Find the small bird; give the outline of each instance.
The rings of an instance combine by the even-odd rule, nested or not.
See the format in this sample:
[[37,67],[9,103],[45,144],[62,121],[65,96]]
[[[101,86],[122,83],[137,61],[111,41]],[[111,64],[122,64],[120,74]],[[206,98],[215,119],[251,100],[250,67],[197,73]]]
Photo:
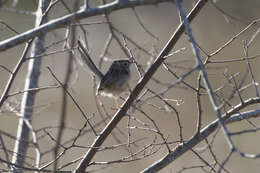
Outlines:
[[84,44],[79,41],[78,42],[78,51],[80,52],[82,61],[84,62],[97,77],[100,81],[97,88],[96,95],[100,94],[103,96],[107,96],[111,98],[118,99],[118,98],[122,92],[127,90],[129,88],[128,83],[129,80],[131,75],[130,69],[131,61],[127,60],[117,60],[113,61],[113,62],[106,73],[104,74],[100,71],[91,59],[89,55],[83,45]]

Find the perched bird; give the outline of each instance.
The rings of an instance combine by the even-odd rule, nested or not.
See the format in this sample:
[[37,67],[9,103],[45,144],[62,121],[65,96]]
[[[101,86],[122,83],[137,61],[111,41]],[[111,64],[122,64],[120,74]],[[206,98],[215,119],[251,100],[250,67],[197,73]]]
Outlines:
[[81,42],[82,41],[78,41],[78,51],[80,52],[82,61],[87,65],[92,72],[96,75],[100,82],[99,83],[96,91],[96,95],[100,94],[103,96],[107,96],[112,98],[117,99],[123,91],[125,91],[129,88],[128,86],[128,82],[130,78],[131,75],[130,68],[131,61],[127,60],[117,60],[113,61],[113,62],[106,73],[104,74],[100,71],[91,59],[89,55]]

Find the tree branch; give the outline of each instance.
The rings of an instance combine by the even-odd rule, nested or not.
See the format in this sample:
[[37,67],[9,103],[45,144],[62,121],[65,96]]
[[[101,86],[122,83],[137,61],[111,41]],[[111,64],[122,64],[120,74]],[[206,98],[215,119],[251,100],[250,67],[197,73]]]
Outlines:
[[[75,171],[77,173],[83,173],[96,153],[98,149],[109,135],[111,132],[117,125],[124,116],[134,101],[148,82],[163,62],[165,60],[164,57],[170,52],[181,36],[185,29],[184,25],[185,24],[181,23],[176,30],[166,45],[161,52],[160,52],[155,61],[148,70],[133,90],[130,95],[124,103],[120,110],[118,110],[114,116],[101,133],[95,140],[90,148],[81,161],[78,165]],[[188,20],[191,21],[195,18],[199,12],[203,7],[206,4],[207,0],[200,0],[192,10],[188,16]]]
[[53,20],[49,22],[27,31],[23,33],[8,39],[1,42],[0,43],[0,51],[3,51],[7,49],[15,46],[19,44],[27,41],[31,39],[44,33],[46,33],[52,30],[65,27],[69,24],[74,20],[77,20],[93,16],[95,16],[103,14],[122,9],[136,7],[136,6],[153,5],[164,2],[169,2],[169,0],[135,0],[131,1],[123,1],[125,2],[116,1],[103,5],[93,8],[88,8],[79,10],[75,12]]

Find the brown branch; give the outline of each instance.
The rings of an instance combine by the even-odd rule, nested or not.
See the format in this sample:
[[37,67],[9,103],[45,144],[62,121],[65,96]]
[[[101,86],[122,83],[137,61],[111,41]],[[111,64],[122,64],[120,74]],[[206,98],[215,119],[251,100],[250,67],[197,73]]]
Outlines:
[[[97,147],[101,146],[105,140],[111,133],[111,132],[117,125],[124,116],[134,101],[151,78],[163,62],[165,60],[164,57],[170,52],[181,36],[185,29],[183,23],[181,23],[176,30],[166,45],[157,57],[155,61],[148,70],[140,81],[133,90],[129,97],[127,99],[124,103],[120,110],[118,110],[107,126],[104,129],[101,133],[95,140],[92,145],[92,148],[88,150],[88,151],[83,158],[79,164],[74,172],[79,173],[80,173],[84,172],[87,167],[96,153],[97,151]],[[199,12],[204,6],[206,4],[207,0],[200,0],[188,16],[188,20],[191,21],[195,18]]]
[[53,20],[36,28],[34,28],[23,33],[13,37],[0,42],[0,51],[3,51],[9,48],[16,46],[16,45],[27,41],[31,39],[44,33],[46,33],[52,30],[67,26],[67,24],[70,24],[74,19],[77,20],[93,16],[97,16],[106,13],[108,13],[122,9],[135,7],[137,6],[154,5],[165,2],[169,2],[169,0],[134,0],[130,1],[126,1],[123,3],[118,1],[114,1],[110,3],[93,8],[91,8],[81,9],[74,13],[71,13],[62,17]]
[[16,76],[22,65],[25,60],[25,59],[30,47],[31,47],[31,44],[33,40],[30,40],[26,45],[24,49],[23,53],[21,57],[13,71],[10,75],[9,79],[6,85],[0,100],[0,109],[2,108],[3,104],[7,98],[8,96],[8,94],[10,90]]
[[[161,159],[151,165],[144,170],[143,169],[142,173],[147,173],[156,172],[160,170],[168,165],[177,159],[192,148],[208,137],[210,135],[219,127],[219,119],[217,119],[211,123],[201,130],[199,134],[195,135],[188,140],[182,144],[178,145],[172,152],[166,155]],[[231,123],[231,122],[240,120],[257,116],[253,112],[250,117],[246,115],[247,113],[246,114],[245,112],[245,117],[240,117],[239,114],[236,115],[239,111],[248,106],[251,105],[260,103],[260,98],[252,98],[247,100],[242,104],[237,105],[222,116],[222,120],[226,123]],[[255,112],[259,115],[259,111],[253,111]]]

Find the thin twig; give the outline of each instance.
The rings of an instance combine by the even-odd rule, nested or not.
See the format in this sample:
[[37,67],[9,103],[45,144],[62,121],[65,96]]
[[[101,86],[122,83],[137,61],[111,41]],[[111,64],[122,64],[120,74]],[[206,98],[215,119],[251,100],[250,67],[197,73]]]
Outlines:
[[[70,93],[68,90],[65,90],[66,92],[70,97],[74,103],[75,105],[79,110],[89,124],[92,130],[96,137],[97,136],[98,136],[97,132],[95,131],[93,126],[92,125],[89,121],[89,119],[82,109],[81,108],[77,102],[74,98]],[[62,86],[64,86],[61,82],[52,71],[50,67],[47,67],[47,68],[56,81],[63,87],[63,89],[66,89]]]
[[[181,36],[185,29],[183,23],[181,23],[178,27],[175,32],[169,40],[168,42],[157,57],[155,61],[147,71],[143,77],[136,86],[133,90],[130,95],[127,99],[122,106],[120,110],[118,110],[107,126],[104,129],[101,133],[95,140],[92,145],[93,148],[89,149],[79,164],[74,172],[79,173],[84,172],[86,168],[89,164],[96,153],[97,151],[98,150],[93,147],[98,147],[102,145],[102,144],[109,135],[111,132],[117,125],[124,116],[134,101],[138,96],[141,92],[142,90],[162,63],[164,61],[164,57],[170,52]],[[206,3],[208,1],[204,0],[202,0],[197,3],[197,7],[196,5],[191,12],[188,17],[189,21],[193,21],[192,20],[199,12]]]

